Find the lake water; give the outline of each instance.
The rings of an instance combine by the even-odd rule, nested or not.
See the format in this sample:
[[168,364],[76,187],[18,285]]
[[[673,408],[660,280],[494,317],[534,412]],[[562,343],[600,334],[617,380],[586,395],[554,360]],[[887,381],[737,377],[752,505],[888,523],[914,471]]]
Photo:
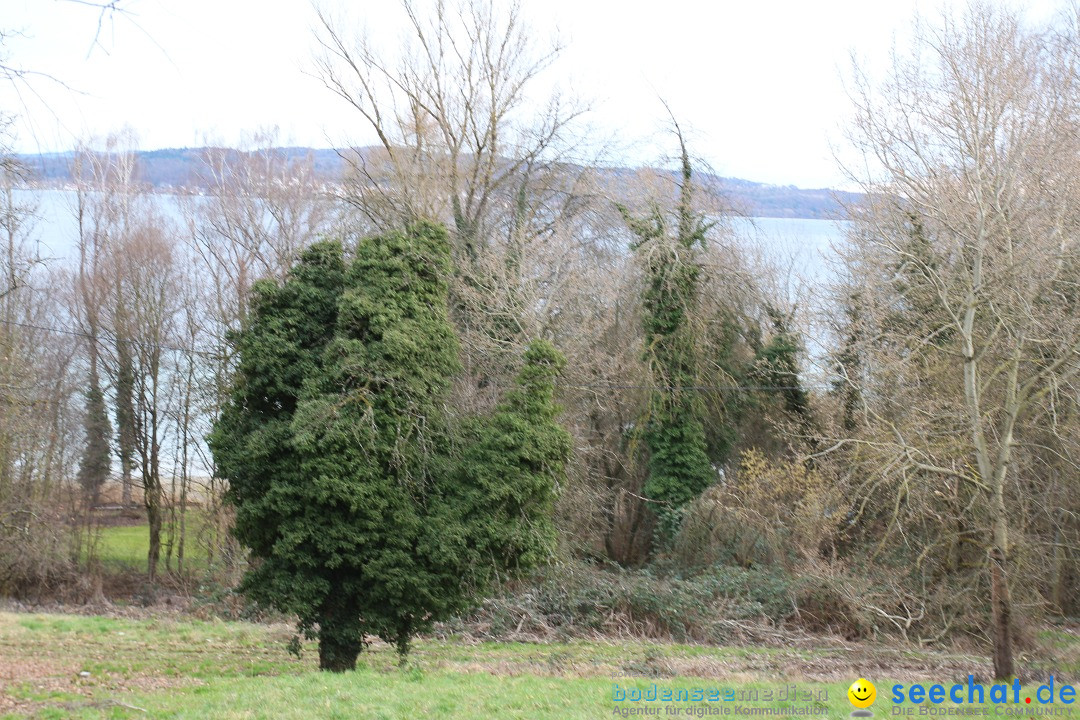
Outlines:
[[794,293],[799,285],[818,285],[828,281],[832,276],[836,249],[843,244],[848,222],[818,219],[778,218],[745,218],[732,220],[732,227],[739,246],[752,253],[757,254],[774,266],[778,274],[777,282],[788,287]]
[[[777,280],[793,293],[799,285],[818,284],[827,281],[830,276],[830,259],[835,256],[834,247],[843,241],[845,222],[815,219],[763,218],[736,218],[729,223],[739,246],[750,253],[762,256],[777,268],[780,276]],[[42,258],[62,261],[74,258],[78,233],[74,211],[75,191],[57,190],[19,191],[19,201],[37,204],[36,217],[33,223],[32,242],[36,243]],[[153,195],[161,212],[177,222],[181,221],[175,195]]]
[[[17,202],[31,204],[35,209],[29,240],[35,245],[41,258],[53,262],[63,262],[75,259],[77,252],[78,226],[75,212],[77,204],[75,191],[50,189],[16,191]],[[175,196],[162,194],[149,196],[154,200],[157,209],[167,217],[179,223],[181,218]]]

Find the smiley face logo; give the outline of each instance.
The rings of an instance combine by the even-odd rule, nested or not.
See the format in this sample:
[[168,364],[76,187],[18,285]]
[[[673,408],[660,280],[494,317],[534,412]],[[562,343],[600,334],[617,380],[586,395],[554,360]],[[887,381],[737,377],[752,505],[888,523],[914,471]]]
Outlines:
[[848,698],[852,705],[857,708],[863,709],[867,708],[875,702],[876,696],[876,688],[872,683],[863,678],[859,678],[848,689]]

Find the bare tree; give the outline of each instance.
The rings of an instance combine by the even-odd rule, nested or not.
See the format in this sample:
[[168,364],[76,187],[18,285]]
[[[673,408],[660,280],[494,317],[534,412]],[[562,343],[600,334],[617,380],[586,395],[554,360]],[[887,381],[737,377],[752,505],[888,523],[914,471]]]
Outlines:
[[78,230],[78,250],[77,303],[74,310],[86,340],[89,378],[87,430],[87,452],[100,455],[97,445],[104,443],[106,475],[109,467],[108,426],[100,378],[99,365],[107,344],[113,344],[117,360],[111,374],[116,378],[117,399],[115,408],[123,503],[131,505],[134,443],[131,388],[133,382],[128,340],[122,335],[105,338],[102,329],[115,324],[105,313],[110,296],[120,292],[120,285],[110,281],[107,258],[130,229],[134,204],[138,193],[135,150],[137,142],[133,132],[127,130],[107,138],[103,151],[97,152],[84,145],[75,156],[72,172],[76,187],[74,211]]
[[18,594],[53,589],[53,583],[63,579],[70,565],[71,541],[75,536],[61,519],[75,510],[76,493],[69,482],[75,477],[81,426],[76,380],[72,359],[76,347],[73,337],[56,332],[65,319],[56,309],[62,304],[56,290],[70,285],[70,278],[49,270],[29,241],[35,218],[35,206],[25,186],[25,174],[8,152],[6,142],[0,142],[0,592]]
[[[126,133],[108,139],[102,152],[84,148],[76,158],[76,210],[80,232],[77,296],[74,313],[82,325],[91,390],[98,389],[102,414],[107,401],[113,407],[117,424],[116,447],[121,466],[124,503],[132,502],[132,488],[139,487],[149,523],[148,576],[155,580],[161,555],[163,532],[167,513],[164,479],[178,462],[168,441],[176,434],[183,434],[186,443],[176,454],[185,461],[192,439],[180,419],[189,420],[189,415],[178,411],[185,369],[192,356],[176,346],[184,291],[179,255],[185,249],[174,226],[161,215],[138,183],[134,136]],[[110,444],[105,438],[106,470],[111,461]],[[170,356],[178,352],[183,356],[178,362]],[[103,378],[98,380],[97,367],[101,366]]]
[[182,212],[188,224],[189,243],[199,265],[207,274],[211,318],[220,326],[216,329],[207,328],[218,342],[225,344],[225,332],[238,330],[247,312],[246,304],[251,285],[255,280],[268,277],[281,279],[301,251],[331,227],[331,211],[310,155],[296,156],[277,146],[277,130],[256,133],[238,148],[210,147],[205,150],[200,174],[207,193],[181,197]]
[[1041,485],[1038,478],[1018,476],[1021,439],[1043,423],[1052,423],[1055,398],[1073,395],[1080,366],[1080,320],[1075,303],[1080,207],[1076,170],[1080,154],[1076,18],[1052,28],[1031,28],[1015,13],[977,2],[959,19],[946,15],[938,26],[917,23],[911,55],[895,54],[888,77],[878,85],[856,70],[851,135],[871,171],[861,179],[869,201],[855,210],[845,298],[857,298],[859,331],[851,334],[853,351],[863,360],[844,382],[859,387],[864,431],[833,446],[861,445],[869,477],[864,489],[869,497],[884,480],[896,489],[888,530],[902,532],[902,511],[920,497],[924,511],[937,517],[939,536],[982,546],[989,582],[995,677],[1013,676],[1010,570],[1025,532],[1018,506]]
[[[324,52],[317,60],[318,73],[327,87],[355,108],[379,141],[379,150],[373,154],[357,153],[347,157],[355,172],[352,198],[375,227],[397,226],[419,218],[443,220],[454,230],[460,249],[473,259],[493,233],[493,204],[512,197],[564,149],[566,129],[582,110],[556,93],[545,101],[528,95],[535,80],[557,57],[562,47],[556,43],[539,52],[516,1],[500,12],[497,4],[483,0],[466,0],[454,3],[436,0],[429,13],[412,0],[401,1],[409,29],[408,45],[400,59],[378,49],[372,36],[353,37],[342,22],[319,10],[319,40]],[[530,112],[526,103],[536,103],[537,111]]]
[[167,477],[166,462],[175,464],[176,458],[167,457],[168,432],[175,429],[169,418],[175,415],[174,404],[178,401],[176,381],[167,359],[177,333],[177,319],[182,298],[177,265],[173,250],[177,235],[161,217],[147,211],[140,216],[123,237],[111,257],[113,264],[113,281],[118,288],[113,314],[117,321],[114,332],[130,346],[128,356],[132,365],[133,391],[133,437],[149,524],[148,572],[151,581],[155,580],[162,544],[162,529],[165,518],[163,477]]
[[224,489],[201,439],[228,393],[234,367],[231,334],[241,329],[247,314],[251,284],[262,278],[281,279],[304,248],[335,227],[336,214],[311,155],[280,147],[276,128],[253,133],[235,148],[211,146],[205,149],[198,174],[206,192],[181,195],[179,210],[185,224],[186,253],[192,268],[186,291],[178,343],[185,351],[176,356],[178,378],[182,378],[177,421],[181,521],[187,502],[187,489],[192,485],[191,468],[202,465],[209,479],[204,496],[208,520],[203,537],[212,560],[230,547],[228,511],[220,502]]
[[323,51],[316,59],[317,72],[328,88],[354,108],[364,129],[378,138],[375,148],[355,148],[343,154],[350,168],[345,181],[344,200],[356,209],[367,229],[395,228],[421,218],[442,222],[451,230],[457,275],[452,285],[452,312],[463,343],[466,369],[479,389],[509,381],[533,324],[526,299],[535,295],[543,280],[529,275],[521,260],[538,252],[537,244],[561,242],[559,238],[589,206],[594,190],[587,172],[571,161],[582,136],[572,132],[584,109],[580,103],[555,92],[538,97],[541,76],[557,59],[562,48],[557,42],[540,43],[525,22],[521,4],[473,0],[421,2],[401,1],[407,37],[392,48],[379,46],[375,35],[353,33],[347,22],[320,10],[318,40]]

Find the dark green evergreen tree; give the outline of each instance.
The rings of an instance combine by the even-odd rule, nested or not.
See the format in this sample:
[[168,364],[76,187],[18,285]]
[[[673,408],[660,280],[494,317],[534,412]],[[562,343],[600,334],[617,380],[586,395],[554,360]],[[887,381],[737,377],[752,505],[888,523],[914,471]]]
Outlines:
[[861,297],[859,291],[852,291],[843,305],[843,324],[837,329],[843,336],[842,344],[835,356],[833,364],[836,377],[832,383],[832,393],[840,399],[841,411],[840,421],[843,431],[850,433],[856,429],[862,399],[861,388],[863,368],[863,360],[861,348],[863,330],[862,323]]
[[352,668],[368,634],[396,644],[402,657],[407,653],[410,637],[431,622],[463,608],[462,573],[468,562],[468,538],[457,514],[446,508],[450,443],[444,406],[452,377],[460,370],[458,343],[447,317],[447,278],[450,271],[450,245],[444,229],[422,223],[405,232],[365,239],[359,244],[339,306],[335,336],[325,351],[322,372],[311,376],[292,431],[302,459],[307,508],[313,516],[299,526],[290,518],[294,534],[313,547],[304,553],[306,567],[291,567],[279,581],[295,585],[298,573],[310,589],[299,614],[306,631],[318,623],[321,668],[339,671]]
[[813,425],[808,394],[802,385],[798,363],[798,357],[801,347],[798,337],[790,329],[788,319],[772,306],[766,306],[766,312],[772,324],[772,335],[769,341],[758,350],[752,376],[756,382],[771,392],[777,392],[784,412],[797,421],[807,430]]
[[473,529],[474,549],[480,555],[482,569],[513,574],[543,564],[554,552],[555,532],[552,518],[556,489],[565,478],[565,466],[571,452],[571,436],[556,420],[561,408],[554,402],[554,381],[565,365],[565,357],[550,343],[539,339],[530,345],[514,387],[496,409],[493,417],[472,420],[465,435],[466,446],[461,466],[464,477],[460,489],[469,527]]
[[337,319],[338,304],[345,285],[346,269],[340,244],[318,243],[303,254],[282,287],[268,280],[254,284],[248,323],[236,339],[239,359],[232,392],[208,439],[219,474],[230,482],[227,499],[236,509],[234,535],[250,549],[255,561],[241,588],[268,605],[296,614],[309,624],[319,621],[318,610],[330,592],[317,535],[328,524],[320,506],[310,504],[315,485],[304,475],[301,456],[293,440],[292,422],[307,378],[320,376],[324,351],[331,339]]
[[[947,266],[945,259],[940,257],[933,235],[918,212],[907,210],[902,213],[907,221],[898,260],[894,261],[894,274],[890,280],[899,300],[884,321],[888,329],[900,337],[909,336],[917,343],[933,348],[947,347],[953,336],[954,323],[940,305],[940,278],[949,274],[943,271]],[[906,348],[897,348],[897,352],[911,352]]]
[[471,421],[468,432],[456,433],[447,405],[451,379],[460,371],[458,343],[447,317],[447,281],[450,271],[450,243],[443,228],[421,222],[410,229],[360,241],[351,268],[345,269],[340,246],[322,243],[304,255],[282,288],[264,282],[258,286],[250,322],[239,338],[240,363],[235,391],[211,437],[211,445],[237,508],[237,534],[257,558],[242,587],[252,598],[299,616],[301,632],[319,640],[320,668],[336,671],[352,669],[369,635],[394,643],[404,661],[413,634],[470,606],[494,575],[533,566],[550,551],[550,503],[570,445],[565,433],[555,425],[551,383],[562,359],[547,345],[532,347],[517,386],[488,421]]

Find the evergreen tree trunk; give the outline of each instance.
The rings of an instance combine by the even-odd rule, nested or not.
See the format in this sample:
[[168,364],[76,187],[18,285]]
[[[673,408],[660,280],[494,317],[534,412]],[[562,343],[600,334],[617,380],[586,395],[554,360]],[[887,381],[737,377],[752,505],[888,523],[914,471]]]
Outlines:
[[319,664],[320,670],[334,672],[355,671],[357,659],[362,647],[360,643],[335,635],[332,630],[319,633]]
[[359,621],[356,611],[340,607],[326,608],[320,618],[320,627],[318,635],[319,651],[319,670],[334,672],[343,672],[355,670],[357,659],[363,648],[363,636],[359,628]]
[[412,622],[406,619],[399,624],[395,645],[398,656],[399,667],[405,667],[411,648],[411,639],[413,632]]

